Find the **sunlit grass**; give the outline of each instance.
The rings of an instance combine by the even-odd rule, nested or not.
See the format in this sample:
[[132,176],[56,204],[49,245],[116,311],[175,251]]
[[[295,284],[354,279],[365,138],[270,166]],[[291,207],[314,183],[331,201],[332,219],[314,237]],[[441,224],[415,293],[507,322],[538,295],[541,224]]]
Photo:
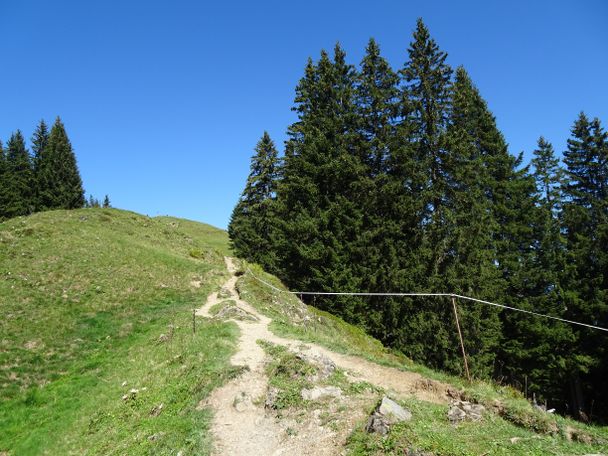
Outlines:
[[[235,347],[237,329],[233,324],[199,322],[196,334],[192,333],[192,309],[203,304],[208,293],[217,288],[227,276],[222,256],[229,252],[226,233],[210,226],[168,217],[152,218],[114,209],[86,209],[74,211],[53,211],[7,221],[0,228],[0,360],[0,450],[18,454],[174,454],[182,448],[204,452],[210,447],[206,430],[210,413],[195,408],[211,389],[232,375],[228,360]],[[122,399],[132,388],[138,390],[134,398]],[[162,403],[160,413],[152,411]]]

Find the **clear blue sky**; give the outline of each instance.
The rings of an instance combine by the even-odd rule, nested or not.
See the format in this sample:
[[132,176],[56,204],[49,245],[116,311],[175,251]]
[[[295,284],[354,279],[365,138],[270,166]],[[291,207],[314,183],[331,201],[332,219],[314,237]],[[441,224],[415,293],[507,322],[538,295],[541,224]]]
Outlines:
[[583,1],[351,1],[222,1],[62,1],[0,0],[0,138],[5,142],[12,131],[19,127],[29,139],[39,118],[52,122],[57,114],[62,117],[76,153],[86,190],[101,199],[107,192],[115,206],[151,215],[170,214],[225,227],[247,176],[252,149],[265,129],[282,149],[286,127],[295,119],[291,110],[295,87],[309,55],[316,58],[322,48],[330,49],[340,40],[351,62],[359,63],[369,37],[375,37],[389,61],[399,69],[403,64],[417,17],[422,17],[452,66],[464,65],[488,102],[514,153],[524,150],[528,157],[541,133],[562,151],[572,123],[581,110],[608,123],[608,4],[605,0]]

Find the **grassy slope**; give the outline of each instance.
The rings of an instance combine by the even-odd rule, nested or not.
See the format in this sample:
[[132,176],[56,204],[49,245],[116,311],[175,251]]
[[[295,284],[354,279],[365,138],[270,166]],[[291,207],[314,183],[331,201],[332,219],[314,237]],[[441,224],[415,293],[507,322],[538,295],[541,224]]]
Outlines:
[[[196,410],[196,405],[213,388],[235,373],[227,364],[235,345],[237,329],[233,324],[199,322],[196,334],[192,334],[192,308],[202,305],[207,294],[219,286],[227,276],[222,256],[228,253],[226,232],[202,224],[166,217],[152,218],[113,209],[85,209],[74,211],[55,211],[10,220],[0,225],[0,427],[0,450],[15,454],[175,454],[179,449],[203,454],[210,447],[206,432],[210,413]],[[129,395],[132,388],[140,391]]]
[[[274,319],[270,329],[280,335],[318,343],[336,351],[358,355],[384,365],[391,365],[400,369],[418,372],[427,377],[454,385],[463,392],[469,400],[484,404],[491,411],[481,423],[466,422],[454,427],[447,419],[448,407],[419,401],[413,398],[402,403],[413,412],[414,419],[410,422],[394,428],[386,439],[364,432],[365,423],[361,423],[350,439],[348,448],[352,454],[362,455],[375,454],[404,454],[404,448],[421,450],[440,455],[519,454],[539,455],[552,454],[568,455],[598,453],[608,453],[608,427],[589,426],[561,417],[547,414],[533,409],[521,394],[511,388],[480,381],[469,384],[460,378],[437,372],[416,364],[402,355],[390,352],[377,341],[358,329],[331,315],[309,306],[305,308],[295,296],[273,291],[253,277],[257,277],[281,289],[285,289],[277,279],[264,273],[258,266],[243,264],[244,274],[237,284],[241,294],[261,312]],[[582,440],[587,442],[568,441],[566,433],[573,434],[573,440]]]

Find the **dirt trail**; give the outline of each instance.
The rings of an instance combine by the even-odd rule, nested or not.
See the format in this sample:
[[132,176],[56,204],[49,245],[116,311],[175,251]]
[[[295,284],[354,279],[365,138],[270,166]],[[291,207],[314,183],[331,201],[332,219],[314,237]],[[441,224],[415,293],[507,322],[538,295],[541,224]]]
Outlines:
[[240,298],[235,287],[238,278],[234,274],[236,269],[231,258],[225,257],[226,265],[232,276],[223,286],[225,297],[220,297],[217,292],[210,295],[205,305],[197,311],[197,315],[211,318],[210,310],[212,306],[227,299],[234,300],[239,308],[256,317],[257,321],[234,320],[240,329],[239,349],[231,359],[232,365],[247,366],[248,371],[214,391],[202,406],[211,406],[214,411],[212,430],[215,440],[215,454],[240,456],[265,455],[327,455],[340,454],[344,436],[340,436],[328,429],[324,429],[311,422],[299,425],[297,436],[288,436],[290,423],[282,422],[265,411],[263,400],[267,391],[267,378],[264,371],[265,353],[256,341],[263,340],[284,346],[295,352],[305,351],[307,355],[327,357],[352,377],[385,389],[397,397],[414,396],[422,400],[438,403],[447,403],[447,385],[427,380],[418,374],[378,365],[360,358],[336,353],[317,345],[279,337],[269,331],[270,320]]

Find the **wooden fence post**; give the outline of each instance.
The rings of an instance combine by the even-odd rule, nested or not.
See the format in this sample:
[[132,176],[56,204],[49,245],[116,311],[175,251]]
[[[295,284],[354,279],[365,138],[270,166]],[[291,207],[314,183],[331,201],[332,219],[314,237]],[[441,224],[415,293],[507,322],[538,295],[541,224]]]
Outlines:
[[460,343],[464,364],[466,375],[469,382],[471,382],[470,372],[468,366],[467,358],[464,346],[463,339],[459,322],[457,309],[456,304],[456,299],[453,294],[451,297],[454,315],[458,332]]

